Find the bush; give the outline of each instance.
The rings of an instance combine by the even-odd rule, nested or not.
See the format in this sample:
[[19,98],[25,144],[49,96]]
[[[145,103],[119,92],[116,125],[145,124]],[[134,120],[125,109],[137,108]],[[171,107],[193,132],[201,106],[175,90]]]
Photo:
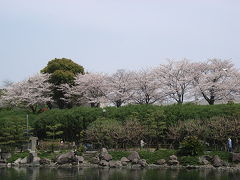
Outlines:
[[16,153],[12,154],[12,156],[8,159],[7,160],[8,163],[12,163],[19,158],[24,158],[28,156],[30,154],[27,152],[19,152],[21,153]]
[[112,155],[113,160],[121,160],[122,157],[128,157],[130,154],[130,152],[126,151],[109,151],[109,154]]
[[84,148],[83,144],[80,144],[77,148],[75,154],[79,156],[83,156],[82,155],[85,150],[85,146]]
[[210,156],[218,155],[222,160],[230,162],[232,161],[232,153],[224,151],[211,151],[207,153],[206,154]]
[[169,156],[176,154],[176,151],[175,150],[165,149],[162,149],[158,150],[154,152],[146,151],[147,150],[139,151],[139,154],[142,159],[147,159],[145,160],[149,163],[156,163],[158,160],[162,159],[166,159],[165,160],[169,158]]
[[188,165],[200,165],[199,158],[198,156],[183,156],[179,158],[180,164],[185,165],[183,166]]
[[185,138],[184,138],[183,142],[181,144],[180,149],[178,153],[179,155],[194,156],[195,156],[203,154],[204,148],[204,146],[202,142],[195,136],[189,136]]

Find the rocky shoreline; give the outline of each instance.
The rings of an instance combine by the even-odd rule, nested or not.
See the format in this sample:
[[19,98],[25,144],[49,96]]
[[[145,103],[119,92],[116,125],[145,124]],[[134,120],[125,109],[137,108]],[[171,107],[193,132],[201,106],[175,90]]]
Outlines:
[[24,158],[19,158],[12,163],[0,162],[0,167],[38,167],[61,168],[71,168],[75,167],[82,168],[117,168],[140,169],[146,168],[165,169],[212,169],[221,170],[236,171],[240,171],[240,153],[232,153],[232,162],[234,163],[229,163],[222,160],[217,155],[213,156],[203,156],[199,157],[199,163],[202,165],[184,165],[180,164],[176,155],[172,155],[167,159],[159,159],[156,164],[148,164],[146,160],[140,158],[138,152],[134,151],[127,157],[122,157],[121,160],[113,160],[111,155],[108,153],[107,149],[103,148],[100,152],[95,151],[89,152],[90,156],[88,157],[78,156],[72,151],[60,155],[56,157],[56,159],[52,161],[46,158],[42,158],[38,157],[36,152],[30,152],[28,156]]

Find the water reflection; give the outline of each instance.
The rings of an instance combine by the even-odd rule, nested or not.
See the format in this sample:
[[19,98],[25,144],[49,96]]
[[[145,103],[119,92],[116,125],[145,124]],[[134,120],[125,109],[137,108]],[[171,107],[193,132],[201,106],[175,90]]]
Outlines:
[[86,169],[74,168],[34,168],[28,167],[26,168],[0,168],[0,179],[3,180],[48,180],[52,179],[67,180],[155,180],[159,179],[170,180],[208,180],[206,179],[215,180],[240,180],[240,172],[235,172],[206,169],[202,170],[166,169],[145,169],[141,170],[137,169],[104,169],[90,168]]

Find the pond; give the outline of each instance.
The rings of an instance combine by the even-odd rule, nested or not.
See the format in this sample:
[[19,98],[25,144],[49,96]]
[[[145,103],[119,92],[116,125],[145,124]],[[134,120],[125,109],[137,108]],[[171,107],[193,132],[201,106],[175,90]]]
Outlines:
[[0,180],[155,180],[159,179],[160,180],[240,180],[240,172],[234,172],[222,170],[214,170],[210,169],[198,170],[174,169],[109,169],[87,168],[83,169],[77,168],[0,168]]

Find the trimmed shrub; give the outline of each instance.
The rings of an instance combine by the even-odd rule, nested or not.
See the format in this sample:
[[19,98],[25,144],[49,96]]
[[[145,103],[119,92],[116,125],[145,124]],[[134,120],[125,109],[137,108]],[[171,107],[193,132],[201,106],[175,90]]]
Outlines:
[[202,142],[195,136],[189,136],[185,138],[184,139],[181,144],[180,149],[178,153],[179,155],[188,156],[195,156],[203,154],[204,148],[204,146]]

